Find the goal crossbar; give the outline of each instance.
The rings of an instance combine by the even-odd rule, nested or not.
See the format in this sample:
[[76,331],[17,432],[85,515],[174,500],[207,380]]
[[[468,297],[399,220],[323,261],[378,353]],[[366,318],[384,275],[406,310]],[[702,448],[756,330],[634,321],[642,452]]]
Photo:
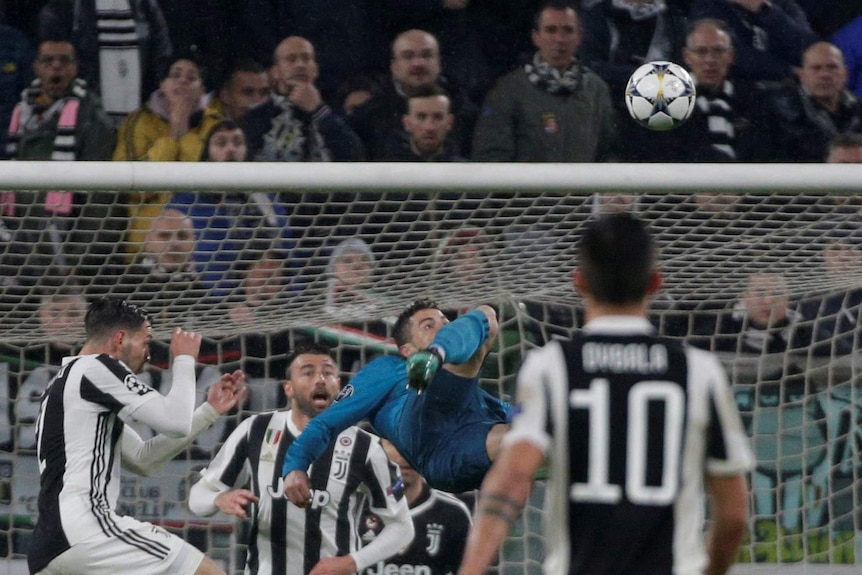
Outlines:
[[66,189],[90,190],[139,191],[220,189],[225,191],[238,190],[281,191],[293,188],[370,190],[423,189],[524,190],[539,188],[550,191],[576,190],[582,192],[632,191],[667,191],[744,192],[772,190],[785,191],[828,191],[832,193],[854,193],[862,189],[862,170],[851,164],[641,164],[599,163],[579,164],[366,163],[231,163],[147,162],[22,162],[4,162],[0,175],[0,189],[41,190]]

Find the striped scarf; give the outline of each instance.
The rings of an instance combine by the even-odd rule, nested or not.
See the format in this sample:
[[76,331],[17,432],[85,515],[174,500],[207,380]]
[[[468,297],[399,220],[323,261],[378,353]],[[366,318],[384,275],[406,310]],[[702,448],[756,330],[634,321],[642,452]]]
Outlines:
[[57,126],[51,160],[76,160],[78,139],[78,114],[81,101],[87,94],[86,83],[78,78],[72,81],[65,97],[58,99],[45,110],[39,110],[36,104],[37,99],[42,93],[41,80],[36,79],[22,93],[22,100],[16,105],[10,122],[6,150],[8,158],[14,159],[18,156],[21,137],[24,132],[35,130],[57,118]]
[[550,94],[567,95],[575,93],[580,83],[582,72],[580,62],[575,58],[566,70],[561,72],[543,60],[537,51],[531,61],[526,63],[523,67],[531,83],[538,88]]
[[103,108],[108,114],[120,119],[141,106],[142,69],[140,51],[140,39],[129,0],[95,0],[98,36],[100,93]]
[[735,161],[737,157],[734,146],[735,142],[735,132],[733,120],[736,115],[734,108],[735,102],[735,91],[731,82],[725,81],[720,89],[712,93],[699,92],[696,99],[696,106],[701,113],[706,116],[707,122],[709,143],[715,150]]

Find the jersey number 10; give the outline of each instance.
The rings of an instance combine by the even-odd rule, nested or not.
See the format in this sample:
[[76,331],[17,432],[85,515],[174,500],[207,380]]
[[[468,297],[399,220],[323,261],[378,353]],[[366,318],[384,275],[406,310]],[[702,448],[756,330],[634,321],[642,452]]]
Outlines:
[[[627,396],[626,463],[624,487],[609,482],[610,449],[612,445],[621,445],[621,438],[611,438],[611,420],[610,383],[606,378],[593,379],[588,389],[571,390],[569,401],[571,408],[588,410],[588,483],[573,483],[569,497],[575,502],[613,504],[620,501],[624,488],[626,497],[631,503],[643,505],[668,505],[675,499],[679,486],[681,450],[684,420],[685,394],[679,385],[668,381],[641,381],[632,386]],[[647,485],[647,449],[650,441],[660,441],[663,451],[660,485]],[[664,409],[664,424],[662,429],[649,429],[648,410],[651,402],[660,402]],[[661,437],[649,437],[650,433],[661,433]]]

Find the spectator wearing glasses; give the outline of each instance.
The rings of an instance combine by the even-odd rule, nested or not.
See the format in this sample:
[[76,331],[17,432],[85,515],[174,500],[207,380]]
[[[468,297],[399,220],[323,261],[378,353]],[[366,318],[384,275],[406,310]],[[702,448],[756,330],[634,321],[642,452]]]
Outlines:
[[115,134],[112,121],[102,109],[99,99],[78,76],[78,61],[75,48],[70,42],[63,40],[45,40],[39,44],[34,69],[37,77],[22,94],[21,101],[15,106],[8,128],[6,154],[9,159],[37,160],[109,160],[115,141]]
[[733,74],[738,78],[756,82],[779,82],[793,77],[793,69],[800,65],[804,50],[818,39],[809,22],[805,13],[795,0],[694,0],[689,11],[689,21],[705,18],[712,18],[726,22],[736,51]]
[[620,139],[620,155],[627,161],[674,162],[727,162],[750,161],[754,158],[759,134],[755,119],[759,108],[756,97],[759,93],[752,84],[731,77],[732,65],[736,56],[729,31],[721,21],[703,18],[690,24],[683,53],[684,62],[691,73],[697,89],[697,99],[691,116],[682,126],[667,132],[656,132],[645,129],[630,120],[625,123],[626,136]]
[[128,0],[111,3],[95,0],[49,0],[39,13],[39,36],[65,39],[77,47],[80,64],[80,77],[86,81],[90,89],[100,94],[105,110],[118,122],[141,105],[145,96],[157,87],[157,74],[171,58],[173,49],[164,16],[156,0]]

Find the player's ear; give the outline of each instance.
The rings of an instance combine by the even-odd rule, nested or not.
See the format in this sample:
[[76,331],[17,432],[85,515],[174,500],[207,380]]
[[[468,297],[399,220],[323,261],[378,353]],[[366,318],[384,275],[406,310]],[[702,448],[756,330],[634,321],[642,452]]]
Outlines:
[[651,295],[657,293],[661,288],[663,284],[663,278],[661,272],[656,268],[651,274],[647,290],[647,293]]
[[293,398],[294,394],[293,387],[290,379],[286,379],[282,381],[282,387],[286,397]]
[[399,353],[405,358],[420,350],[416,346],[409,342],[399,346]]
[[586,295],[588,292],[586,281],[583,273],[580,267],[575,267],[572,272],[572,277],[573,283],[577,291],[582,295]]

